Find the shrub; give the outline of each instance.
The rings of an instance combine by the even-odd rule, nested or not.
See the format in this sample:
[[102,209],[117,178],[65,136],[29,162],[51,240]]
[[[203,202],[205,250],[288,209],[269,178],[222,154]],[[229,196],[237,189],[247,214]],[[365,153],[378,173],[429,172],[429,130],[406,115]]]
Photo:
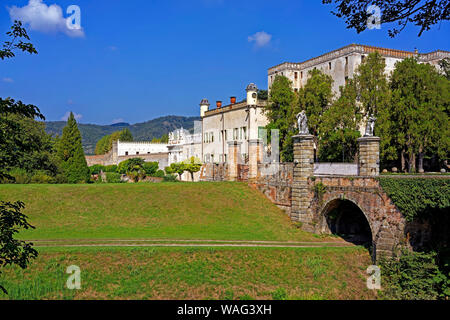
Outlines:
[[113,172],[107,172],[105,173],[106,177],[107,183],[121,183],[121,174]]
[[56,183],[56,179],[55,178],[50,176],[44,171],[36,171],[34,175],[33,175],[31,179],[31,183],[36,184],[51,184]]
[[68,183],[67,177],[63,174],[57,174],[55,177],[55,183],[60,184]]
[[157,172],[153,174],[153,177],[164,178],[165,174],[163,170],[157,170],[159,171],[155,171]]
[[109,166],[105,166],[105,168],[104,172],[115,173],[117,173],[118,167],[117,165],[107,165]]
[[146,175],[156,177],[156,175],[155,175],[157,172],[159,167],[159,163],[157,162],[144,162],[142,166],[146,174]]
[[106,168],[105,166],[96,164],[97,165],[93,165],[89,167],[89,168],[91,175],[98,174],[100,173],[100,171],[106,172]]
[[436,253],[411,252],[404,250],[398,260],[394,259],[384,260],[380,261],[383,291],[381,293],[382,297],[386,299],[405,300],[433,300],[439,298],[439,293],[442,289],[443,281],[445,277],[440,271],[436,262]]
[[15,179],[12,181],[9,182],[11,183],[22,184],[26,184],[30,183],[31,179],[31,178],[30,174],[24,169],[17,168],[13,169],[9,172],[9,175],[13,177]]
[[176,176],[177,175],[169,174],[167,176],[166,174],[163,178],[163,181],[166,182],[178,182],[178,180]]

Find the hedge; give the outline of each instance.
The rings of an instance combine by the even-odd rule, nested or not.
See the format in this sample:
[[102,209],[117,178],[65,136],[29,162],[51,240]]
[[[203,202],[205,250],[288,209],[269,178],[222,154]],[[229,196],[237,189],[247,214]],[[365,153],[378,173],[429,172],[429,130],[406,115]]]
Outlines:
[[424,217],[431,212],[436,211],[450,212],[450,179],[442,178],[398,178],[380,177],[379,180],[382,188],[396,205],[408,221],[412,221],[416,218]]

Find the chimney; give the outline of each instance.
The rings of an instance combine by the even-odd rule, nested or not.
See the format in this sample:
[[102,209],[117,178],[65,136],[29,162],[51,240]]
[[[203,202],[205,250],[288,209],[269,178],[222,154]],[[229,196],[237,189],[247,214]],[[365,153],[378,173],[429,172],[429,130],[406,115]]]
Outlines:
[[206,112],[209,110],[209,105],[210,107],[209,101],[206,99],[202,99],[202,101],[200,103],[200,113],[201,117],[204,117]]
[[221,108],[222,106],[222,101],[216,101],[216,105],[217,109]]
[[236,97],[232,96],[231,98],[230,96],[230,104],[232,105],[236,103]]

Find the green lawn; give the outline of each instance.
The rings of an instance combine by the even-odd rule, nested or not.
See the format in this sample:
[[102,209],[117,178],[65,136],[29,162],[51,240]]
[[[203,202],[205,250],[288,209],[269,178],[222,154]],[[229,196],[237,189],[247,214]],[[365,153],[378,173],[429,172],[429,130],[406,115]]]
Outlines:
[[19,233],[20,237],[28,239],[137,239],[141,238],[152,239],[193,239],[246,240],[317,241],[318,237],[299,230],[283,212],[257,191],[250,188],[244,183],[218,183],[104,184],[80,185],[0,185],[0,200],[20,200],[26,203],[25,212],[36,229]]
[[[0,277],[0,281],[9,291],[9,297],[0,293],[0,299],[195,299],[324,299],[376,299],[375,293],[366,288],[366,268],[371,264],[369,256],[364,249],[352,248],[274,249],[248,248],[231,249],[155,248],[142,249],[124,248],[81,248],[63,249],[50,248],[40,249],[40,257],[26,270],[15,267],[7,267]],[[65,273],[69,265],[77,265],[81,270],[81,290],[70,290],[65,287],[69,275]]]
[[[102,184],[84,185],[0,185],[0,200],[13,201],[20,200],[26,203],[25,212],[36,229],[20,232],[20,238],[42,240],[34,244],[55,244],[52,240],[61,239],[58,244],[107,243],[108,247],[38,247],[39,257],[25,270],[15,267],[2,268],[0,283],[9,290],[9,295],[0,295],[0,299],[271,299],[376,299],[375,293],[366,288],[366,269],[371,263],[368,251],[359,247],[343,248],[263,248],[238,247],[211,248],[212,241],[204,241],[209,247],[111,247],[107,239],[131,239],[164,240],[168,243],[177,239],[194,240],[255,241],[342,242],[334,237],[323,237],[301,231],[287,216],[260,193],[243,183],[221,183]],[[68,290],[65,286],[68,275],[64,272],[70,264],[81,267],[82,290]],[[135,245],[140,241],[133,240],[127,243]]]

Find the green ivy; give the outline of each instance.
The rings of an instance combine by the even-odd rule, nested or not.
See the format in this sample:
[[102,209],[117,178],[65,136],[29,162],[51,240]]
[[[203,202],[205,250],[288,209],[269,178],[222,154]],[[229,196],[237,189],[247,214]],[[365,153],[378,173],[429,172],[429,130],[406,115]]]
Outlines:
[[323,200],[323,196],[326,192],[327,188],[321,181],[314,186],[315,197],[316,196],[318,200],[320,205],[322,205]]
[[445,212],[449,212],[450,204],[450,179],[440,178],[397,178],[379,177],[381,187],[384,190],[408,221],[412,221],[416,218],[425,217],[430,213],[437,210]]

